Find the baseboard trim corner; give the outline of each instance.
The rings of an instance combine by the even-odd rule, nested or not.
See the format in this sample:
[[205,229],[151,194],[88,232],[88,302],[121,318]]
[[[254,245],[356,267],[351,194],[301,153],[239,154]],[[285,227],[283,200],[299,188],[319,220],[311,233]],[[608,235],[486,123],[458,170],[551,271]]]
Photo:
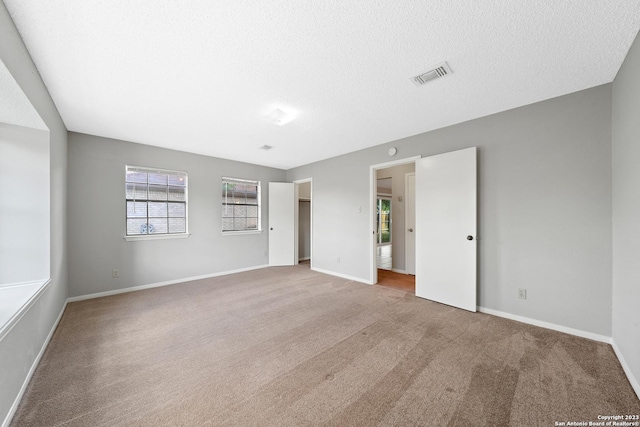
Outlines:
[[64,304],[48,335],[45,340],[38,354],[34,360],[30,369],[26,376],[22,386],[1,426],[3,427],[8,427],[10,424],[26,391],[28,385],[48,346],[63,315],[67,305],[68,299]]
[[255,266],[209,274],[178,279],[160,282],[149,284],[130,287],[95,293],[67,298],[67,302],[74,302],[102,297],[143,290],[153,288],[167,286],[191,281],[223,276],[233,274],[260,269],[269,267],[267,265],[258,265],[260,266]]
[[627,363],[616,343],[612,337],[611,341],[611,345],[627,377],[627,378],[636,394],[639,400],[640,398],[640,383],[637,378],[635,378],[631,369]]
[[606,336],[585,331],[534,319],[483,307],[478,306],[478,311],[484,313],[517,321],[523,323],[529,324],[565,333],[576,336],[610,344],[612,343],[611,337]]
[[335,272],[314,267],[311,267],[311,270],[314,271],[324,274],[325,274],[338,277],[345,279],[354,281],[366,284],[373,284],[369,281],[363,280],[363,279],[352,276],[347,275],[340,273]]

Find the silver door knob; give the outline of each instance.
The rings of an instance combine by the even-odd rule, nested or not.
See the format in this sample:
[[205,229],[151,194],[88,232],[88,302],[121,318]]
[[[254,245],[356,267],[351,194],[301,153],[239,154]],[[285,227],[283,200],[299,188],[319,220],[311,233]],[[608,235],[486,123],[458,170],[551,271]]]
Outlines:
[[409,228],[408,230],[409,232],[413,232],[413,228]]

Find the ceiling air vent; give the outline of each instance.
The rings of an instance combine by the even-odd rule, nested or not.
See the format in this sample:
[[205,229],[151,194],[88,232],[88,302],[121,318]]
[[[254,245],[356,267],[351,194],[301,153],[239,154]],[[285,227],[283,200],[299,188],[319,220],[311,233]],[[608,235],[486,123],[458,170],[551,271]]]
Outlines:
[[259,148],[259,149],[267,151],[273,148],[273,146],[268,145],[264,145],[260,147]]
[[411,78],[414,84],[419,87],[429,82],[434,80],[445,76],[452,73],[451,69],[446,62],[444,62],[418,75]]

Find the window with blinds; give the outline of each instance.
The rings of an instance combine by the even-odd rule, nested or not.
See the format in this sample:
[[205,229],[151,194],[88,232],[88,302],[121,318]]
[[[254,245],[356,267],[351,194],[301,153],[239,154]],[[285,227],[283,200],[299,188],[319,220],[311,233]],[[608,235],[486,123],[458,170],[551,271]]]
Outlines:
[[222,193],[222,231],[227,232],[250,231],[261,231],[260,216],[260,182],[258,181],[240,179],[223,177],[221,189]]
[[187,234],[187,176],[186,172],[164,170],[134,166],[126,166],[126,236],[174,234]]

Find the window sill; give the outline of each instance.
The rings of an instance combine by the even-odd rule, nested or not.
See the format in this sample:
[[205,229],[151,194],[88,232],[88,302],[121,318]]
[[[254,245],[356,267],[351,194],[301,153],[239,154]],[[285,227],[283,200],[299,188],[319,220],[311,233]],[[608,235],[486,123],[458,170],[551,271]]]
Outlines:
[[46,280],[0,286],[0,341],[5,337],[28,310],[38,299],[41,294],[46,290],[51,282],[50,278]]
[[245,235],[258,234],[262,233],[262,230],[251,230],[247,231],[226,231],[222,232],[222,235]]
[[189,233],[185,233],[181,234],[168,234],[150,235],[128,236],[124,236],[125,241],[131,241],[154,240],[175,239],[179,239],[188,238],[191,234]]

